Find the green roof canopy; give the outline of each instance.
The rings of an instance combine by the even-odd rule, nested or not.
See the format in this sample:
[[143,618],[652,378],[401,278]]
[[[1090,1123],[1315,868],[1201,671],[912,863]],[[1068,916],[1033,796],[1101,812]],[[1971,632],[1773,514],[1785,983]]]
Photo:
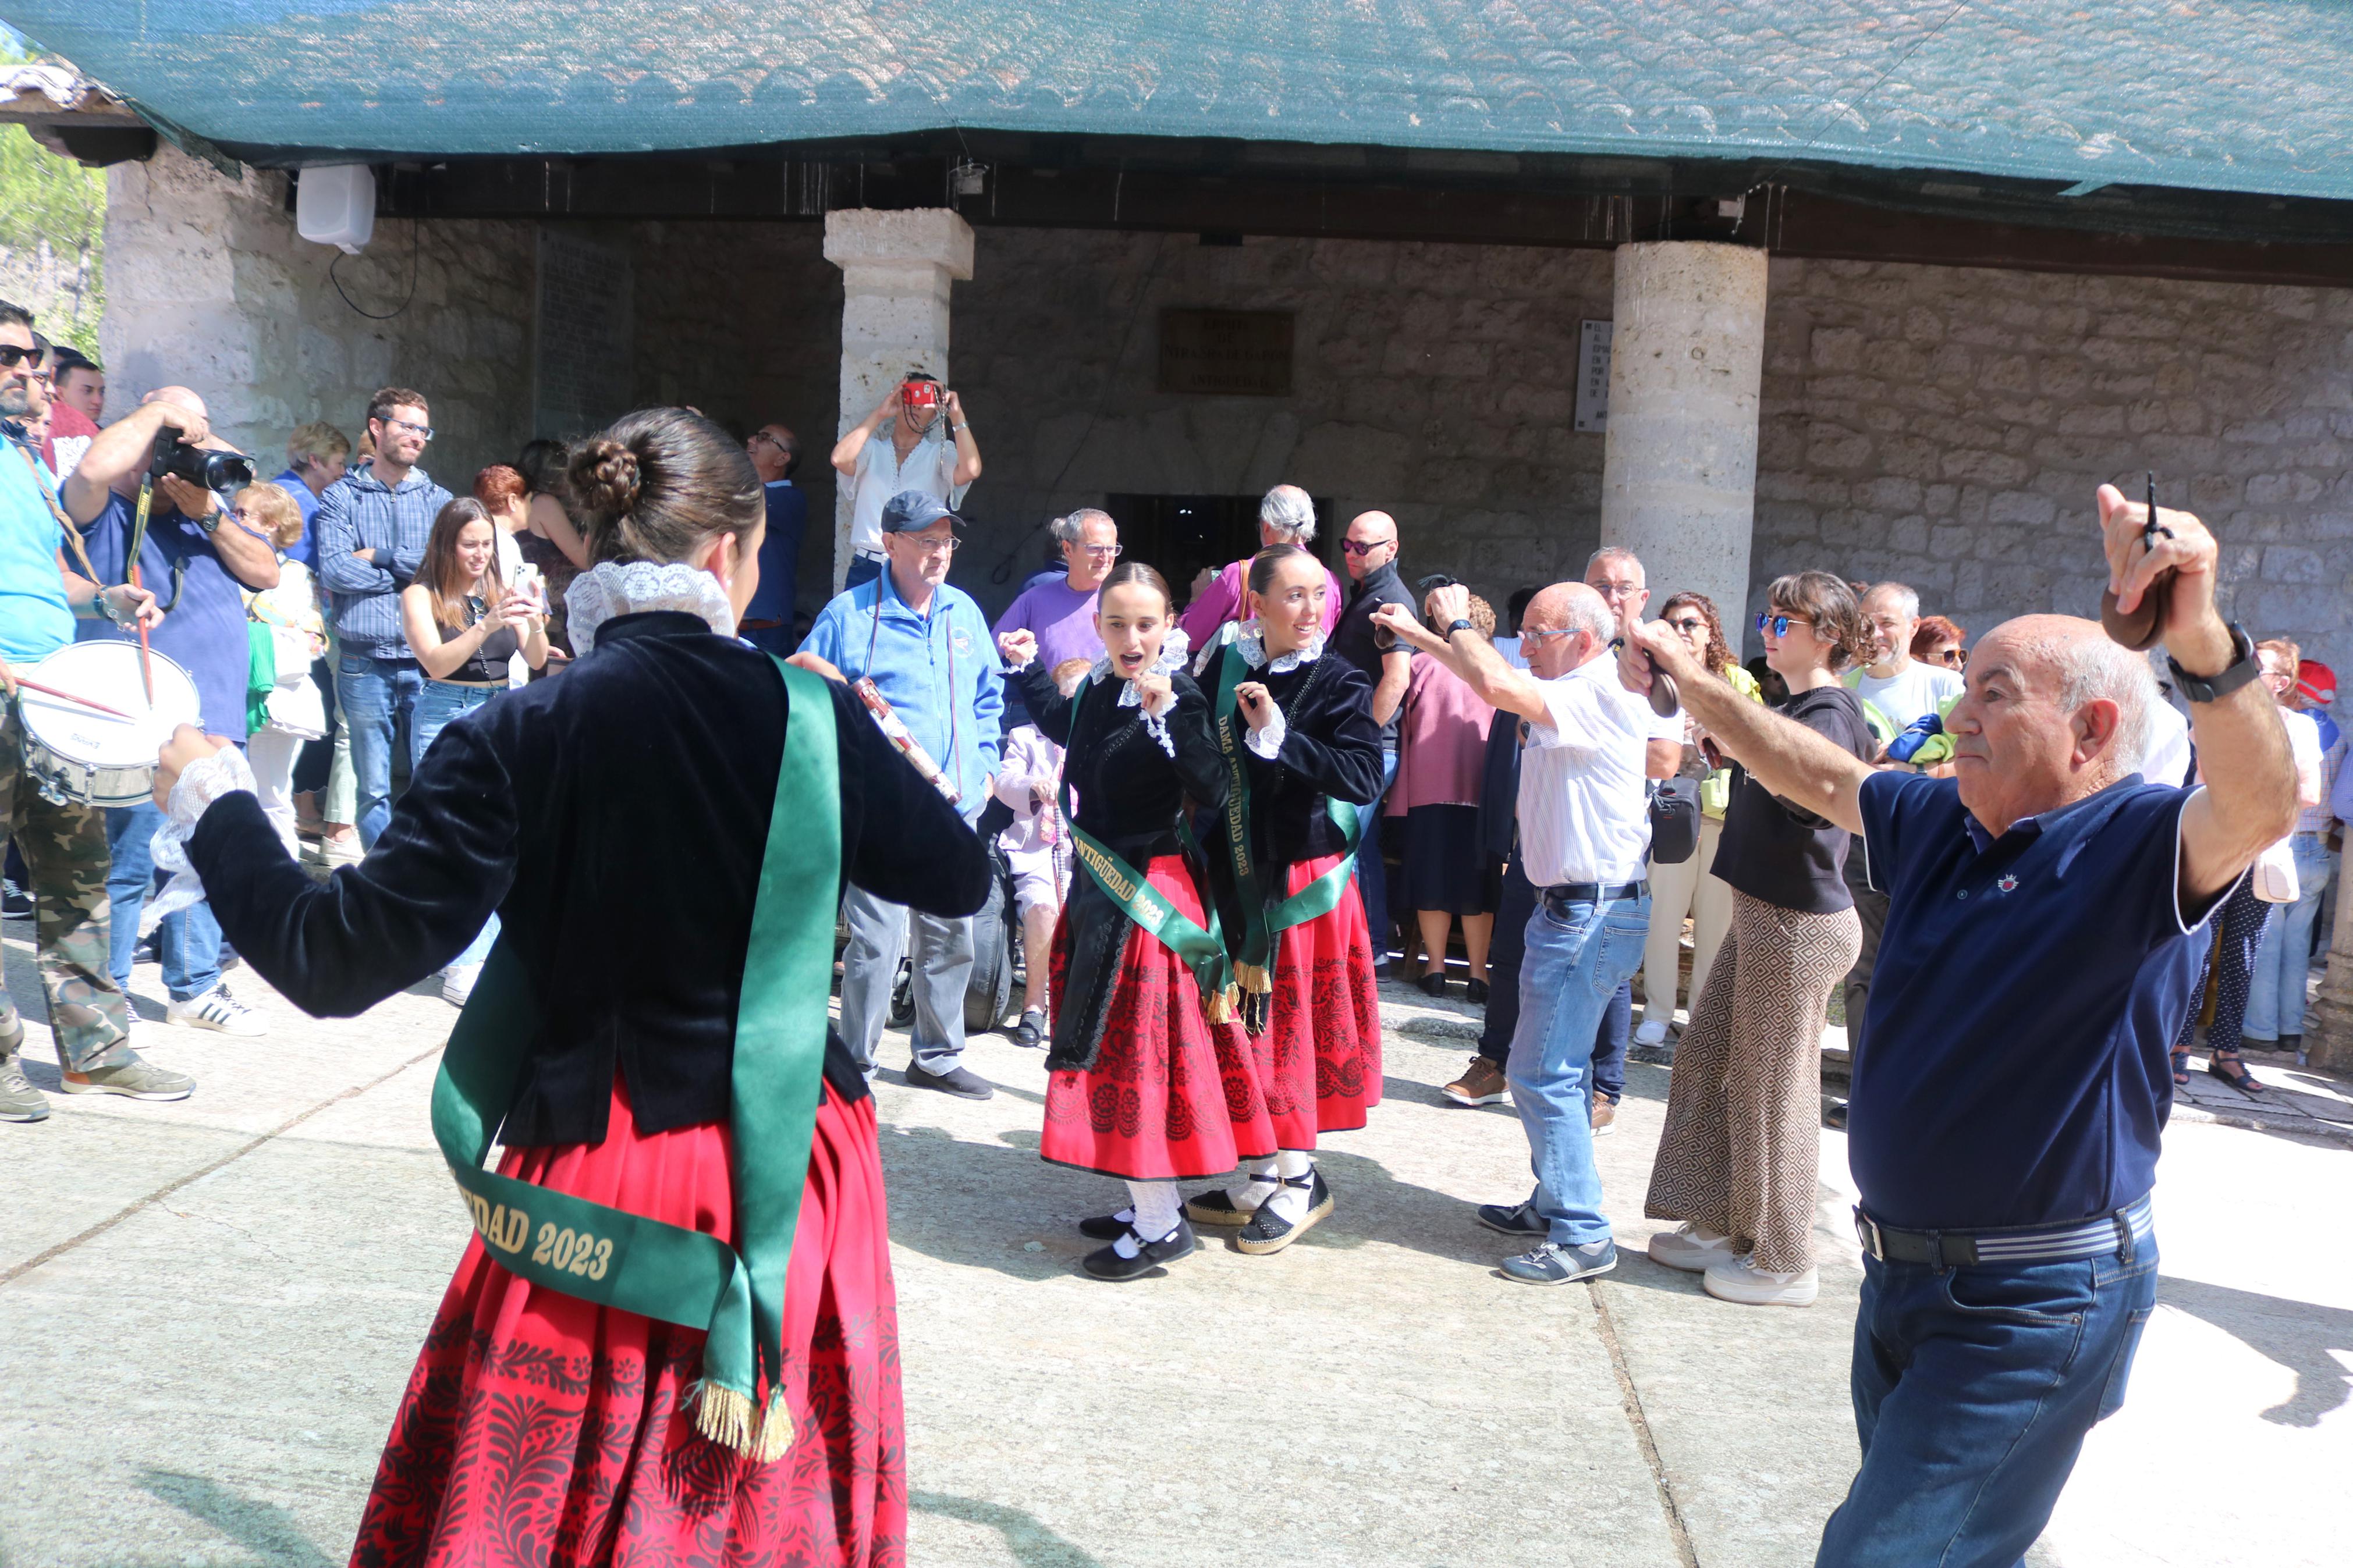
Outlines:
[[796,5],[614,0],[0,0],[6,21],[164,121],[257,162],[331,162],[338,155],[612,154],[868,137],[953,129],[1819,163],[2321,198],[2353,196],[2353,119],[2342,110],[2353,55],[2346,9],[2324,0],[1688,0],[1684,4],[1525,0],[816,0]]

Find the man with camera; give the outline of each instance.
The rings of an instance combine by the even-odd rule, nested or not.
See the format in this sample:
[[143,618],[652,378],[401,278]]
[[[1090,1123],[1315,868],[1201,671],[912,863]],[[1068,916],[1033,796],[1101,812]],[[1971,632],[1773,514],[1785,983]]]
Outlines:
[[433,434],[424,396],[405,387],[384,387],[371,397],[365,425],[375,456],[330,486],[322,497],[313,531],[317,575],[331,592],[330,625],[337,644],[336,688],[356,777],[358,828],[361,844],[371,848],[389,820],[394,746],[403,720],[411,720],[425,680],[402,628],[399,596],[422,563],[435,517],[453,497],[417,466]]
[[894,497],[912,490],[929,495],[944,510],[954,512],[982,469],[982,460],[957,394],[943,387],[936,378],[919,369],[911,372],[865,419],[843,435],[831,453],[831,465],[853,488],[851,552],[844,589],[854,589],[879,576],[887,564],[881,520],[884,506]]
[[[246,736],[249,647],[243,590],[275,587],[280,573],[272,543],[231,518],[224,492],[253,481],[252,465],[210,433],[203,400],[185,387],[167,386],[149,394],[140,407],[99,434],[61,490],[66,512],[84,534],[93,566],[107,582],[132,579],[158,595],[165,618],[152,635],[153,648],[184,667],[197,689],[205,730],[241,742]],[[266,1032],[262,1019],[234,999],[220,982],[220,929],[202,903],[166,918],[158,931],[170,1023],[246,1037]],[[150,842],[163,817],[152,802],[105,811],[112,866],[108,876],[112,976],[127,994],[142,909],[153,878]],[[102,622],[85,622],[77,630],[81,640],[133,634]]]
[[[38,910],[37,965],[66,1090],[176,1100],[193,1092],[193,1079],[147,1063],[131,1049],[128,1002],[110,974],[110,912],[105,894],[108,852],[104,822],[95,806],[46,798],[26,768],[27,740],[16,700],[15,670],[30,667],[71,642],[77,618],[101,615],[153,628],[158,615],[152,594],[124,585],[106,587],[68,564],[65,517],[50,475],[29,445],[23,422],[36,397],[31,379],[37,361],[29,312],[0,300],[0,842],[13,838],[22,854]],[[46,1099],[25,1077],[16,1059],[26,1037],[12,999],[0,984],[0,1121],[37,1121],[49,1115]]]

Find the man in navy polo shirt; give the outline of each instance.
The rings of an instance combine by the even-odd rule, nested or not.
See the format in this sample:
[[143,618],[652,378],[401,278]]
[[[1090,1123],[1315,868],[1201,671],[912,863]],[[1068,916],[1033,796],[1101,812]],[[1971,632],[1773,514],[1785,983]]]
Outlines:
[[2297,788],[2286,735],[2245,634],[2214,611],[2215,540],[2190,514],[2163,510],[2152,533],[2143,509],[2106,486],[2097,495],[2112,589],[2130,612],[2161,570],[2176,574],[2158,623],[2178,685],[2189,698],[2207,785],[2194,792],[2144,783],[2137,772],[2157,693],[2146,664],[2086,620],[2035,615],[1997,626],[1973,651],[1965,693],[1945,722],[1956,740],[1957,779],[1876,772],[1791,722],[1737,698],[1662,626],[1632,627],[1621,673],[1639,690],[1662,668],[1720,746],[1775,793],[1867,837],[1873,879],[1891,897],[1851,1100],[1851,1156],[1865,1260],[1851,1376],[1862,1460],[1847,1499],[1827,1524],[1817,1564],[2016,1564],[2043,1528],[2090,1426],[2120,1406],[2134,1351],[2155,1299],[2158,1258],[2148,1199],[2171,1093],[2167,1048],[2193,999],[2207,918],[2263,847],[2294,827]]

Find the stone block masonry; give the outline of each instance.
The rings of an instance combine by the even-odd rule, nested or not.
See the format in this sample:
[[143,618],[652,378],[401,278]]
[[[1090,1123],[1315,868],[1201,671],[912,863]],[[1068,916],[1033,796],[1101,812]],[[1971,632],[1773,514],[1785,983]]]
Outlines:
[[284,443],[294,425],[323,417],[358,442],[369,395],[383,384],[409,384],[428,397],[437,436],[423,462],[434,478],[462,495],[481,465],[512,459],[531,433],[533,226],[515,222],[383,220],[366,251],[328,270],[340,252],[300,239],[287,206],[285,174],[250,169],[234,182],[166,144],[151,162],[117,163],[108,171],[107,310],[100,333],[112,412],[121,413],[159,384],[186,384],[206,397],[216,430],[254,456],[265,477],[282,468]]

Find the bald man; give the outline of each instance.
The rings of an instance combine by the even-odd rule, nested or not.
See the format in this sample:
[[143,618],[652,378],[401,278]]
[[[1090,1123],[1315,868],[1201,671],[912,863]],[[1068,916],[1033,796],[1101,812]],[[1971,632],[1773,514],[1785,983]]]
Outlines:
[[[166,610],[151,645],[185,669],[196,687],[204,729],[242,743],[248,733],[247,689],[250,656],[243,590],[274,588],[280,576],[273,542],[229,515],[227,499],[172,474],[155,479],[148,524],[138,559],[142,585],[158,594]],[[210,432],[203,399],[186,387],[166,386],[149,394],[142,405],[99,434],[61,489],[65,510],[83,533],[92,563],[105,582],[125,581],[140,486],[160,435],[169,430],[188,445],[217,450],[232,449]],[[237,1001],[220,982],[220,933],[208,907],[201,903],[164,919],[159,940],[171,1023],[242,1036],[264,1033],[263,1018]],[[152,879],[151,840],[163,817],[153,804],[145,802],[105,811],[112,863],[108,878],[112,975],[127,993],[142,908]],[[105,621],[82,621],[76,626],[79,639],[124,638],[132,635]]]
[[1527,722],[1517,802],[1522,865],[1537,891],[1537,908],[1526,922],[1518,1017],[1504,1073],[1530,1145],[1535,1186],[1525,1201],[1481,1206],[1480,1223],[1530,1244],[1530,1250],[1500,1265],[1505,1278],[1531,1284],[1560,1284],[1609,1271],[1617,1258],[1592,1150],[1593,1052],[1604,1008],[1641,962],[1651,902],[1643,868],[1650,843],[1646,754],[1652,717],[1649,703],[1624,687],[1609,648],[1621,629],[1602,595],[1582,584],[1556,584],[1535,595],[1523,619],[1521,647],[1531,668],[1516,669],[1469,623],[1467,588],[1439,587],[1427,601],[1434,634],[1406,605],[1384,605],[1374,619],[1407,645],[1441,660],[1491,706]]
[[[1400,605],[1411,611],[1412,599],[1398,574],[1398,535],[1396,521],[1386,512],[1370,510],[1352,519],[1342,542],[1344,563],[1350,580],[1349,596],[1332,635],[1332,650],[1364,672],[1373,684],[1372,718],[1381,727],[1384,755],[1383,795],[1397,773],[1398,716],[1410,677],[1411,648],[1401,644],[1382,650],[1374,637],[1373,615],[1383,605]],[[1392,931],[1382,847],[1382,800],[1377,799],[1359,816],[1364,828],[1357,858],[1357,883],[1373,936],[1377,974],[1386,979]]]
[[1956,743],[1954,779],[1873,769],[1811,731],[1738,697],[1664,626],[1635,627],[1621,674],[1636,689],[1663,668],[1719,747],[1778,797],[1866,837],[1871,878],[1891,899],[1853,1078],[1849,1152],[1865,1261],[1850,1382],[1863,1458],[1847,1498],[1825,1527],[1817,1564],[2016,1563],[2042,1530],[2090,1427],[2121,1405],[2139,1332],[2154,1307],[2158,1263],[2149,1198],[2172,1092],[2167,1050],[2198,997],[2207,920],[2262,848],[2294,828],[2298,789],[2287,736],[2244,629],[2225,624],[2213,605],[2217,542],[2190,513],[2146,511],[2105,485],[2095,498],[2111,588],[2129,613],[2162,570],[2175,573],[2158,626],[2207,775],[2202,790],[2145,782],[2138,771],[2158,696],[2148,666],[2086,620],[2036,615],[1997,626],[1973,650],[1963,695],[1944,721]]

